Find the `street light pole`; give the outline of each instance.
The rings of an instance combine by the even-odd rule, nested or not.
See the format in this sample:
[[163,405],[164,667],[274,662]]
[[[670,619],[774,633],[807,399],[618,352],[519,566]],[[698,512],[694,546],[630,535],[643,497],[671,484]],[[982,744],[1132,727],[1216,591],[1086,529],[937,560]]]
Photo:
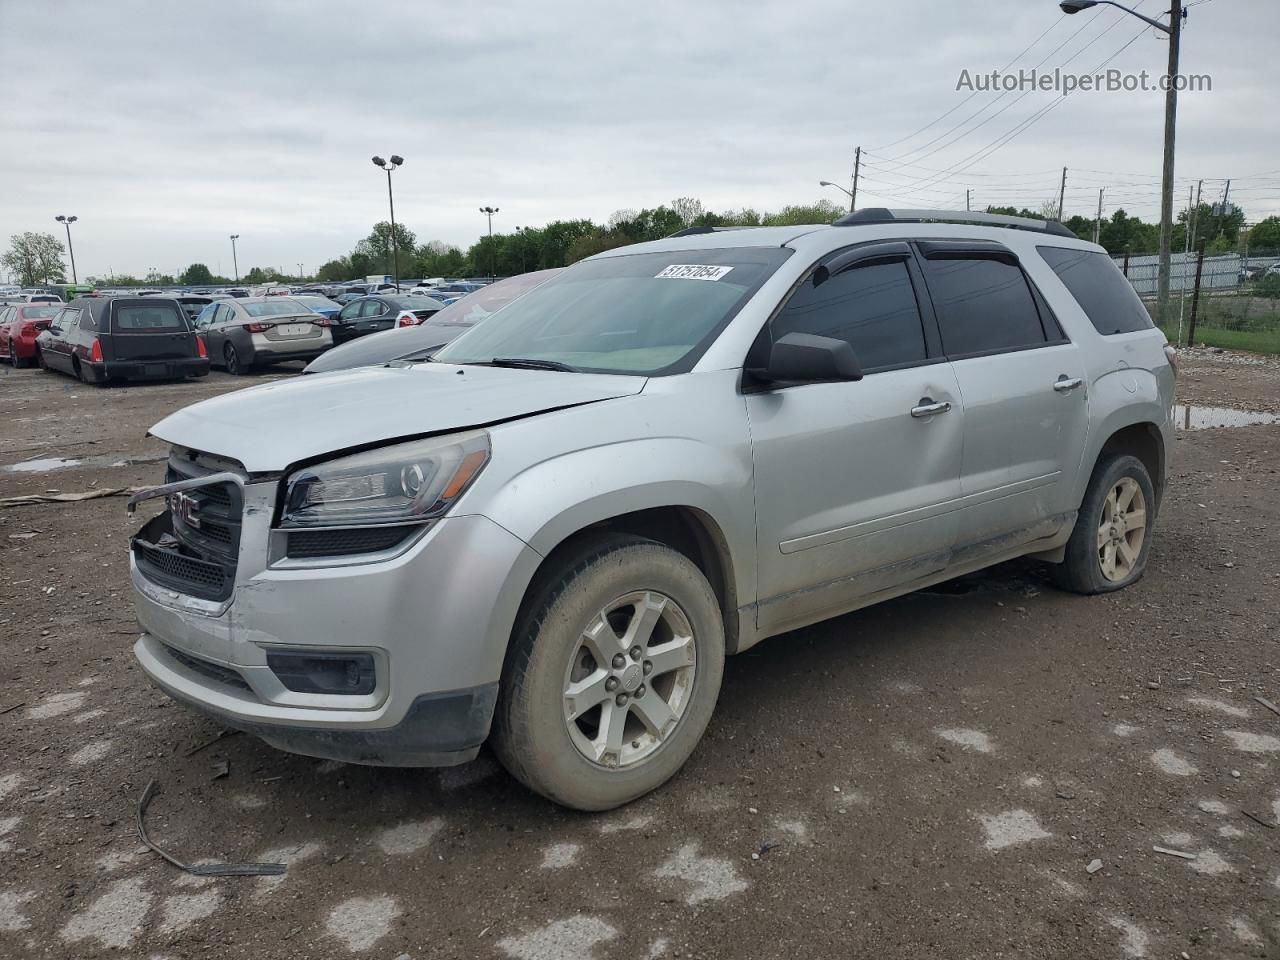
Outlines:
[[515,231],[518,237],[518,244],[520,252],[521,273],[526,272],[526,263],[525,244],[523,238],[524,227],[516,226]]
[[479,208],[479,212],[486,215],[488,219],[488,231],[491,265],[490,277],[493,278],[496,274],[496,252],[493,246],[492,239],[493,235],[492,226],[492,217],[499,212],[499,208],[488,206]]
[[233,264],[234,278],[236,283],[239,283],[238,272],[238,263],[236,251],[236,241],[240,235],[230,235],[230,239],[233,252]]
[[1059,5],[1064,14],[1074,14],[1101,4],[1117,7],[1169,36],[1169,47],[1166,80],[1160,230],[1157,305],[1157,320],[1162,326],[1169,321],[1169,296],[1171,272],[1171,247],[1173,224],[1173,202],[1177,91],[1182,20],[1185,15],[1182,0],[1171,0],[1170,23],[1166,25],[1112,0],[1063,0]]
[[854,202],[854,194],[848,189],[837,183],[823,180],[819,182],[819,186],[826,187],[833,187],[839,190],[850,198],[851,213]]
[[73,273],[73,284],[78,286],[78,280],[74,257],[74,251],[71,238],[70,229],[70,225],[78,220],[78,216],[72,216],[58,215],[55,220],[64,224],[68,242],[68,248],[70,256]]
[[391,177],[392,172],[403,164],[404,160],[401,156],[392,154],[389,162],[378,156],[372,157],[372,162],[377,166],[385,170],[387,178],[391,225],[391,236],[393,251],[393,282],[398,292],[399,289],[398,248],[398,241],[394,211],[394,204]]

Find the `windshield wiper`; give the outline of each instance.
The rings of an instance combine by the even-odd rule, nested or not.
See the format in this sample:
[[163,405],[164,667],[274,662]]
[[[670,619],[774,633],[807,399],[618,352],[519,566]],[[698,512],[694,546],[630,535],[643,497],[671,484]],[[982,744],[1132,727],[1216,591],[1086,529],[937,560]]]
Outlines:
[[561,362],[547,359],[525,358],[513,357],[509,358],[495,357],[490,362],[492,366],[522,369],[552,370],[563,372],[578,372],[577,368]]

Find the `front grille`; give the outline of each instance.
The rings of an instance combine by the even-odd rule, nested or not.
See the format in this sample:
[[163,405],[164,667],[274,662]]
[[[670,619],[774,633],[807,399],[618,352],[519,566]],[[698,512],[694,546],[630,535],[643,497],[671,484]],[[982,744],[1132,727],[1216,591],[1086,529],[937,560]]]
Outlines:
[[313,558],[377,553],[395,547],[421,529],[420,525],[328,530],[309,530],[291,531],[288,535],[287,556],[291,558]]
[[202,599],[221,600],[229,596],[234,582],[234,570],[230,573],[220,564],[181,554],[177,551],[166,549],[136,541],[134,545],[135,556],[145,575],[156,583]]
[[[189,490],[169,497],[168,512],[147,525],[133,541],[134,555],[140,570],[147,578],[164,587],[205,600],[221,601],[230,598],[234,587],[240,541],[243,499],[239,484],[223,483]],[[204,477],[214,473],[237,469],[236,465],[181,448],[174,448],[169,458],[165,481],[169,483]]]
[[189,655],[174,648],[166,645],[164,649],[171,658],[183,666],[207,678],[223,684],[236,687],[248,691],[252,689],[239,673],[231,669],[209,661]]

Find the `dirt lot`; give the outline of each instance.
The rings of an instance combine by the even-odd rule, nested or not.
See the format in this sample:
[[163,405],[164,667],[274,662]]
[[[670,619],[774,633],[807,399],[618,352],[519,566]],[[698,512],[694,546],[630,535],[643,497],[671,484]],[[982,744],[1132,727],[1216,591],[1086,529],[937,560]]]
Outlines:
[[[1253,699],[1280,703],[1280,425],[1183,432],[1146,579],[1120,595],[1087,599],[1056,592],[1033,563],[1017,563],[771,641],[729,662],[717,715],[690,765],[665,789],[609,816],[572,815],[524,792],[488,758],[444,772],[360,768],[288,756],[239,734],[187,755],[219,730],[153,691],[134,665],[125,540],[133,528],[121,497],[0,509],[0,957],[487,957],[523,960],[642,960],[648,958],[1280,957],[1280,719]],[[142,437],[149,424],[189,401],[246,385],[218,373],[201,383],[93,389],[54,375],[0,368],[0,496],[142,485],[158,478],[163,447]],[[1189,402],[1280,413],[1280,363],[1197,351],[1186,356],[1180,390]],[[286,877],[206,879],[187,876],[140,848],[133,822],[135,800],[151,777],[163,785],[148,817],[154,840],[191,860],[281,859],[291,863]],[[54,456],[82,462],[41,472],[12,472],[3,465]]]

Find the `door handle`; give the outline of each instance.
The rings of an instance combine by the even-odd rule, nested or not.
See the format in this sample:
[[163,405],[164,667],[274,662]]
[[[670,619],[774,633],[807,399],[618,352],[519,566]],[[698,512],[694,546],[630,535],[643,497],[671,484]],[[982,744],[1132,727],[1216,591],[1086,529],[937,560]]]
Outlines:
[[1073,390],[1081,386],[1083,382],[1082,378],[1067,378],[1064,374],[1053,384],[1053,389],[1058,392],[1063,393]]
[[910,410],[910,415],[914,418],[926,418],[938,414],[948,412],[951,408],[951,404],[947,401],[935,402],[926,397],[922,399],[921,403]]

